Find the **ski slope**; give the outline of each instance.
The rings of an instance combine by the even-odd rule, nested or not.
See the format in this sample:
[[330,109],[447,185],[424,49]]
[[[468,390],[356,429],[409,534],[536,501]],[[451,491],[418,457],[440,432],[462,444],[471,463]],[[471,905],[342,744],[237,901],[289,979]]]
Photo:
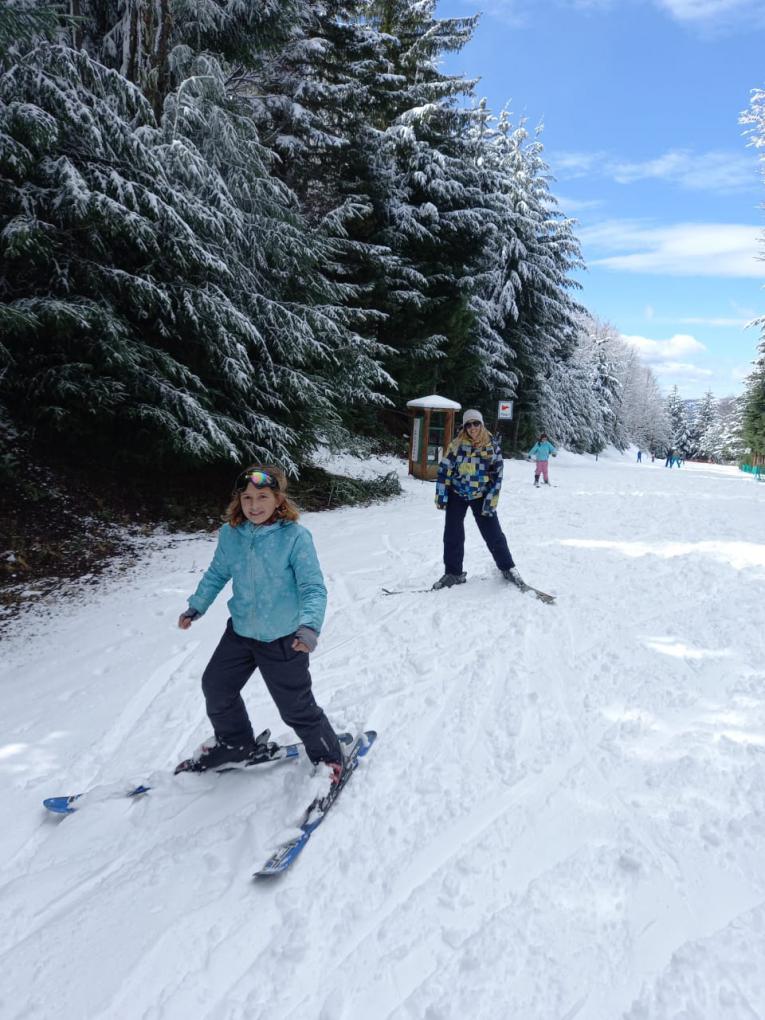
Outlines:
[[[433,485],[404,478],[405,496],[388,504],[308,516],[331,594],[327,622],[311,666],[317,695],[337,729],[375,728],[379,740],[292,871],[279,880],[253,883],[250,875],[295,824],[313,787],[306,761],[220,776],[170,776],[171,767],[209,733],[199,687],[200,675],[226,623],[225,597],[186,633],[174,625],[213,550],[213,536],[154,540],[137,569],[17,622],[3,642],[0,769],[5,811],[0,836],[0,1016],[5,1020],[637,1020],[748,1020],[765,1017],[765,489],[734,469],[691,465],[671,470],[614,453],[599,460],[562,453],[551,465],[552,488],[533,489],[531,464],[508,460],[499,513],[520,571],[529,582],[559,595],[552,608],[509,587],[495,571],[471,520],[467,520],[467,585],[436,593],[384,596],[380,587],[427,586],[441,573],[441,515],[433,508]],[[245,691],[255,726],[289,737],[256,676]],[[73,817],[56,818],[41,809],[44,796],[100,788]],[[148,779],[157,789],[133,802],[109,794]]]

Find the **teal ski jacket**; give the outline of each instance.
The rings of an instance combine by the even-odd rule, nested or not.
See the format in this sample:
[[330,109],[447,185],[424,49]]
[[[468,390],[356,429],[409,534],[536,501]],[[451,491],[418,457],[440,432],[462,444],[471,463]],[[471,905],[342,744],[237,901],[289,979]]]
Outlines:
[[528,456],[535,458],[537,462],[542,461],[547,461],[551,455],[555,455],[557,451],[553,444],[548,441],[535,443],[531,450],[529,451]]
[[213,559],[187,604],[203,615],[228,581],[232,581],[233,594],[228,604],[234,630],[241,636],[267,642],[292,634],[301,626],[307,626],[319,634],[326,610],[327,592],[310,531],[296,523],[283,521],[270,525],[253,525],[249,520],[235,527],[225,524],[221,529]]

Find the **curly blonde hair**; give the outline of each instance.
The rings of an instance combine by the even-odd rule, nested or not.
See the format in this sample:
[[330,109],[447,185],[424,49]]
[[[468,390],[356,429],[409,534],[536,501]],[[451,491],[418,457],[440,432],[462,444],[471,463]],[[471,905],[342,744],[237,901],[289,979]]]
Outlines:
[[491,445],[492,441],[492,435],[483,424],[475,440],[469,435],[464,425],[460,429],[457,434],[454,441],[458,443],[466,442],[476,447],[486,447]]
[[[272,515],[265,523],[270,524],[280,521],[297,521],[299,517],[299,512],[297,507],[287,495],[288,482],[285,473],[275,465],[254,464],[249,466],[242,471],[238,477],[260,471],[271,476],[277,483],[277,487],[273,491],[277,499],[277,506]],[[224,515],[224,521],[232,527],[237,527],[246,520],[241,505],[241,491],[235,489]]]

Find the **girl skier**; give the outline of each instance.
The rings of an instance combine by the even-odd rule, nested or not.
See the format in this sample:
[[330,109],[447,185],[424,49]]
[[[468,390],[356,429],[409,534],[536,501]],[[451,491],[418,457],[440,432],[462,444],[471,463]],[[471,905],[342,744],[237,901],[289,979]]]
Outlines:
[[462,428],[448,447],[440,463],[436,487],[436,506],[446,512],[443,540],[445,573],[432,587],[438,589],[464,583],[467,575],[462,571],[464,552],[464,518],[469,507],[472,512],[482,537],[504,577],[524,591],[529,590],[516,568],[496,514],[503,473],[503,460],[500,446],[486,428],[480,411],[471,408],[464,413]]
[[527,456],[529,460],[535,459],[536,461],[534,480],[534,485],[538,488],[540,475],[544,478],[544,482],[549,485],[548,468],[549,456],[557,456],[557,450],[549,440],[546,433],[541,433],[537,441],[529,452]]
[[264,752],[262,744],[257,744],[240,691],[258,667],[283,721],[297,732],[312,763],[327,762],[334,783],[342,772],[343,756],[337,736],[312,694],[308,654],[315,649],[325,614],[327,593],[310,532],[297,523],[298,510],[286,494],[287,480],[283,472],[276,467],[255,465],[245,469],[237,479],[212,561],[177,624],[185,630],[205,612],[227,582],[232,579],[233,596],[228,603],[231,619],[201,678],[207,713],[214,730],[214,739],[204,744],[182,768],[197,771],[246,763]]

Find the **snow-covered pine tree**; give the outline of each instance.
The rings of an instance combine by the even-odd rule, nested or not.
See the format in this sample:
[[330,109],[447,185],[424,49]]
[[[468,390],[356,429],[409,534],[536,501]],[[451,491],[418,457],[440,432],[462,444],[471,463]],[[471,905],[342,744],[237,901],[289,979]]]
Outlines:
[[[485,299],[488,314],[483,318],[493,326],[503,358],[511,368],[514,379],[507,393],[517,398],[517,422],[525,420],[524,433],[546,427],[554,392],[558,389],[557,365],[571,359],[576,348],[578,318],[584,311],[573,299],[570,292],[575,286],[569,275],[582,262],[572,222],[558,215],[550,188],[550,171],[544,160],[540,128],[531,139],[523,121],[515,128],[507,110],[502,112],[496,125],[482,102],[478,106],[474,136],[476,164],[480,169],[485,208],[484,217],[491,231],[483,256],[484,270],[474,300]],[[573,376],[564,389],[571,395],[576,389]]]
[[744,423],[746,411],[746,392],[742,396],[722,398],[718,404],[719,423],[715,439],[714,454],[716,458],[724,463],[733,463],[740,462],[744,458],[747,445],[744,436]]
[[629,440],[645,450],[661,455],[669,445],[670,434],[665,404],[665,398],[651,368],[638,359],[637,365],[625,382],[623,391],[625,395],[623,405],[624,422]]
[[[742,423],[742,435],[744,445],[749,447],[753,454],[761,460],[765,457],[765,315],[752,323],[760,328],[762,339],[759,348],[759,355],[754,366],[754,370],[747,380]],[[754,89],[751,94],[749,108],[741,114],[740,121],[744,126],[749,145],[759,150],[765,150],[765,89]],[[761,174],[765,179],[765,155],[760,155]],[[761,240],[765,241],[765,234]]]
[[541,423],[539,429],[544,429],[555,442],[577,453],[598,452],[606,446],[608,441],[602,411],[602,406],[597,399],[592,382],[591,366],[579,358],[577,351],[568,361],[553,361],[548,370],[544,385],[540,390],[534,410],[535,420]]
[[715,434],[718,416],[717,409],[717,402],[712,391],[708,390],[705,394],[697,410],[695,421],[695,431],[697,451],[697,455],[707,459],[711,458],[712,453],[711,449],[713,438]]
[[461,104],[470,94],[474,83],[460,76],[444,75],[439,66],[441,55],[461,49],[473,34],[476,18],[436,18],[434,0],[372,0],[366,6],[365,21],[378,35],[383,63],[372,85],[375,136],[366,180],[374,211],[369,240],[391,251],[396,263],[385,267],[385,277],[376,281],[376,297],[386,316],[379,335],[396,353],[391,361],[405,397],[431,388],[458,392],[466,399],[478,390],[481,371],[492,369],[477,349],[476,309],[471,307],[472,277],[487,231],[479,211],[483,202],[466,145],[471,115]]
[[[295,239],[300,232],[279,189],[250,166],[238,196],[193,143],[167,126],[158,130],[145,98],[120,75],[63,46],[40,46],[0,77],[2,173],[11,186],[2,192],[2,318],[7,368],[2,384],[14,415],[39,429],[66,430],[70,437],[108,450],[129,421],[137,450],[179,454],[196,459],[275,457],[290,468],[302,439],[296,428],[308,407],[331,414],[328,382],[316,372],[320,362],[328,374],[339,367],[335,355],[354,339],[328,320],[323,335],[313,330],[325,310],[318,304],[308,315],[289,292],[300,285],[296,273],[316,257],[309,249],[306,262],[298,256]],[[281,210],[288,247],[277,301],[263,286],[273,282],[267,262],[253,243],[253,215],[263,215],[261,207]],[[246,212],[243,194],[249,186],[253,208]],[[274,225],[270,243],[278,243],[279,229]]]
[[743,414],[741,434],[744,447],[749,449],[758,464],[765,465],[765,342],[760,347],[760,354],[747,381],[743,402]]
[[36,6],[0,6],[0,68],[10,65],[21,50],[36,41],[45,38],[51,38],[67,23],[72,24],[72,19],[66,17],[55,7],[45,4]]
[[[263,61],[260,105],[263,111],[262,129],[281,158],[280,174],[297,192],[310,217],[333,237],[336,258],[331,267],[336,280],[355,287],[348,306],[366,316],[365,330],[374,330],[393,351],[388,363],[408,397],[416,389],[436,387],[439,367],[433,367],[449,342],[462,347],[475,319],[468,306],[465,264],[470,255],[471,239],[463,229],[463,251],[451,252],[468,163],[455,154],[464,117],[450,101],[467,93],[471,83],[443,75],[437,66],[440,53],[463,45],[476,19],[434,19],[434,3],[378,3],[367,0],[334,0],[312,7],[312,17],[301,23],[283,54]],[[434,266],[434,252],[440,255],[439,267],[454,261],[457,270],[448,278]],[[469,358],[463,358],[460,366],[475,372]]]
[[373,338],[357,331],[365,316],[351,307],[354,288],[342,280],[330,280],[325,268],[336,258],[335,241],[320,225],[312,225],[301,215],[295,195],[270,175],[270,155],[259,139],[248,92],[234,87],[218,61],[210,57],[195,58],[185,72],[188,85],[181,97],[172,93],[166,105],[165,130],[190,138],[213,170],[219,174],[239,212],[242,226],[238,247],[228,247],[227,262],[247,266],[260,286],[240,299],[248,306],[248,314],[264,335],[273,362],[281,367],[276,385],[288,423],[299,417],[301,442],[308,447],[345,406],[360,404],[367,406],[384,402],[382,391],[395,385],[379,363],[386,350]]
[[677,385],[675,385],[666,400],[666,407],[670,432],[670,444],[673,449],[684,457],[688,456],[693,444],[692,434],[684,401],[680,397]]
[[215,54],[224,61],[243,70],[264,50],[283,45],[306,5],[306,0],[282,0],[278,3],[256,3],[240,0],[75,0],[80,20],[75,42],[76,49],[83,46],[92,57],[117,71],[129,81],[138,86],[150,102],[158,121],[161,116],[165,98],[182,83],[183,58],[193,54]]

